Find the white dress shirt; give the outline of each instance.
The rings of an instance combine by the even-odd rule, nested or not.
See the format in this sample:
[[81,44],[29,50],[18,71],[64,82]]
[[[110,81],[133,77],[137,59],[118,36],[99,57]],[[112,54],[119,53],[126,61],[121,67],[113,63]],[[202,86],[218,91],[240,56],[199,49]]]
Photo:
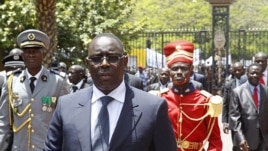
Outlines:
[[[109,122],[110,128],[109,141],[110,141],[114,131],[121,112],[125,99],[126,88],[125,86],[124,79],[119,86],[107,95],[108,96],[110,96],[115,99],[107,105],[107,107],[109,115]],[[93,93],[91,101],[92,105],[91,106],[91,138],[93,139],[95,134],[94,130],[97,124],[98,120],[98,115],[102,106],[100,99],[102,97],[106,95],[104,94],[93,84]]]
[[[81,80],[81,81],[76,84],[77,85],[72,85],[72,86],[76,86],[78,89],[75,91],[80,90],[81,87],[83,83],[83,80]],[[73,91],[73,88],[71,86],[70,91],[71,93],[75,93]]]
[[28,76],[28,78],[29,82],[31,77],[35,77],[36,79],[34,82],[35,87],[37,83],[37,81],[39,78],[42,72],[43,68],[43,65],[41,69],[35,76],[34,74],[34,76],[29,73],[27,67],[26,69],[26,73]]

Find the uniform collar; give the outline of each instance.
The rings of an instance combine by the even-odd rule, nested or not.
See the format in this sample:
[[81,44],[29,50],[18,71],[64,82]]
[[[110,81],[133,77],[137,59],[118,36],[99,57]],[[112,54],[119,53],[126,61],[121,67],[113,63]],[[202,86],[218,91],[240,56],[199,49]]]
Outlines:
[[181,91],[180,93],[180,90],[173,85],[171,89],[175,94],[181,95],[185,95],[190,93],[194,91],[195,89],[194,85],[190,82],[188,87],[184,88],[182,93]]

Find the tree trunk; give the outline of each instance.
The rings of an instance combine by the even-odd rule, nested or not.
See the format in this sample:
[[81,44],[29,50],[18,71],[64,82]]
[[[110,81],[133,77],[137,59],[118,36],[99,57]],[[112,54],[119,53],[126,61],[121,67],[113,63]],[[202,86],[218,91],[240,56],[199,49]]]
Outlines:
[[56,15],[56,0],[36,0],[37,23],[37,28],[42,31],[46,33],[49,36],[50,40],[50,44],[49,49],[44,52],[44,58],[43,62],[46,67],[48,67],[48,66],[51,61],[52,56],[54,56],[57,48],[57,34]]

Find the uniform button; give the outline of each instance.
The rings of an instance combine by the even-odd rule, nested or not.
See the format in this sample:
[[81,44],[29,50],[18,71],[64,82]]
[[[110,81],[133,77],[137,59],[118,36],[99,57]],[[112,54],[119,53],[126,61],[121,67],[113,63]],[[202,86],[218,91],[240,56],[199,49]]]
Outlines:
[[33,129],[30,131],[33,133],[36,131]]
[[34,98],[31,98],[32,103],[34,100]]
[[31,114],[31,117],[34,117],[34,114]]
[[35,145],[32,145],[32,148],[35,148]]

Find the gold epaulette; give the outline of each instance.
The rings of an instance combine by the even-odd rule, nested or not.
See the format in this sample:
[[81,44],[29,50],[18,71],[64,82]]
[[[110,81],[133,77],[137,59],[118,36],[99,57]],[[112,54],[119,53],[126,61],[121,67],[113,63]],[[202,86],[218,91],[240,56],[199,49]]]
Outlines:
[[212,94],[207,91],[203,90],[201,90],[200,93],[207,98],[211,98],[209,97],[214,96]]
[[201,90],[200,92],[202,95],[206,97],[206,101],[208,102],[209,109],[208,107],[208,114],[212,117],[216,117],[220,115],[222,111],[222,101],[223,103],[222,99],[223,101],[222,97],[221,97],[217,95],[215,95],[215,96],[208,92],[204,90]]

